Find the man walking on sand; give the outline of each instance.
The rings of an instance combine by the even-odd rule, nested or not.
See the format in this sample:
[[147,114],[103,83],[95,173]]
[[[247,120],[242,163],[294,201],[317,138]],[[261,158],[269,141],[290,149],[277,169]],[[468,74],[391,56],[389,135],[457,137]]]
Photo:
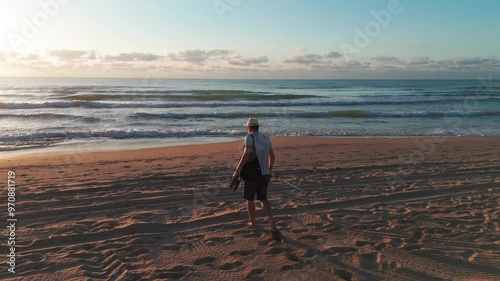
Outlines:
[[240,177],[241,171],[249,159],[253,151],[255,151],[259,164],[260,164],[261,174],[260,178],[250,181],[245,180],[244,189],[244,197],[250,221],[248,225],[255,228],[255,207],[254,200],[255,194],[257,194],[257,198],[262,204],[264,212],[266,213],[270,222],[271,232],[275,240],[281,241],[281,235],[276,226],[272,213],[270,204],[267,198],[267,190],[269,182],[272,176],[272,170],[275,159],[275,155],[272,146],[271,141],[269,137],[259,133],[259,124],[257,118],[249,118],[246,126],[248,134],[245,138],[244,143],[244,152],[233,175],[233,179],[236,179]]

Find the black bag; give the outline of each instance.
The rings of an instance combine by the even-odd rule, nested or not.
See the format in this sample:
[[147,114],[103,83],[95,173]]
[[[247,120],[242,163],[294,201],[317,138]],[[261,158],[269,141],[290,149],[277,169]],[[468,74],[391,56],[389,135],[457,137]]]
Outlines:
[[244,166],[241,171],[241,178],[246,181],[255,181],[259,179],[262,176],[260,166],[256,152],[256,145],[254,137],[251,133],[250,135],[252,138],[254,146],[254,148],[247,162]]

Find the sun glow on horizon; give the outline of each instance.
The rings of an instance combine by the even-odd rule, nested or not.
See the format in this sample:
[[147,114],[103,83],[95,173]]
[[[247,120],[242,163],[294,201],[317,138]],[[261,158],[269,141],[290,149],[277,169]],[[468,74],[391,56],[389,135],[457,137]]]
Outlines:
[[0,0],[0,32],[5,33],[11,32],[14,30],[18,30],[20,27],[24,18],[28,18],[27,13],[32,11],[36,9],[39,5],[37,1],[29,0]]

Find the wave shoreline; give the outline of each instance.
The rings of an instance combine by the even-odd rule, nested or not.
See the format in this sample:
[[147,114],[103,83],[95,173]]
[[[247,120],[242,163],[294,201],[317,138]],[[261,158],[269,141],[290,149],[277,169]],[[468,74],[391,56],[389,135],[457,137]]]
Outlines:
[[[50,146],[41,145],[37,147],[32,147],[16,150],[9,150],[1,151],[0,159],[4,160],[13,158],[39,156],[70,154],[113,152],[121,151],[121,152],[142,150],[146,151],[154,149],[183,147],[188,146],[201,146],[215,144],[233,143],[240,148],[244,136],[245,135],[231,138],[227,137],[199,137],[171,139],[137,139],[133,142],[126,140],[115,140],[103,139],[91,141],[84,143],[77,140],[71,140]],[[282,136],[272,138],[273,140],[277,139],[282,140],[307,139],[311,140],[332,139],[352,139],[355,143],[359,140],[373,139],[382,140],[398,139],[427,140],[440,140],[439,143],[447,139],[494,139],[500,141],[500,136]]]
[[272,136],[371,137],[500,136],[500,89],[494,87],[500,82],[488,81],[491,87],[472,80],[437,81],[431,80],[408,81],[360,80],[190,80],[160,79],[151,84],[139,79],[12,79],[0,78],[0,150],[12,150],[40,146],[55,146],[75,141],[84,142],[102,139],[108,142],[120,141],[133,143],[140,139],[148,141],[169,142],[179,139],[183,141],[204,138],[232,138],[244,135],[243,125],[249,117],[257,117],[264,125],[266,133]]

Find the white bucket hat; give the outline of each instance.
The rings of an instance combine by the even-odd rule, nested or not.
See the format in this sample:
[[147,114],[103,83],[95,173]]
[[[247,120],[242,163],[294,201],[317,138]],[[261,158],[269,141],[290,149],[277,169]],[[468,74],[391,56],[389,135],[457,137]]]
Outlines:
[[253,126],[259,126],[258,119],[256,118],[249,118],[247,122],[246,127]]

